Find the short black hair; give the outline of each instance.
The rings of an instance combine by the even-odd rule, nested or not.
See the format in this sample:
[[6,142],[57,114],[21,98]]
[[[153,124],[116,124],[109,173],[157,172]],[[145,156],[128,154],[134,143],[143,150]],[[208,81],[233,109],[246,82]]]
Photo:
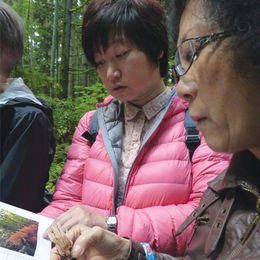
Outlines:
[[[260,0],[195,0],[202,6],[205,17],[212,26],[213,29],[217,25],[220,31],[234,31],[234,37],[231,37],[228,48],[233,54],[233,65],[235,70],[239,73],[244,73],[245,75],[250,75],[259,81],[260,77]],[[179,28],[180,19],[183,12],[190,0],[172,0],[170,14],[170,22],[172,34],[174,35],[173,39],[177,41]],[[212,31],[214,34],[216,31]]]
[[[117,39],[128,40],[145,53],[151,60],[154,64],[160,68],[160,75],[163,77],[167,75],[168,69],[168,33],[166,23],[166,15],[164,10],[160,3],[156,0],[92,0],[88,5],[83,17],[82,34],[82,46],[89,63],[95,66],[94,53],[101,48],[105,51],[108,46],[108,41],[110,37]],[[163,55],[158,64],[158,58],[163,51]]]

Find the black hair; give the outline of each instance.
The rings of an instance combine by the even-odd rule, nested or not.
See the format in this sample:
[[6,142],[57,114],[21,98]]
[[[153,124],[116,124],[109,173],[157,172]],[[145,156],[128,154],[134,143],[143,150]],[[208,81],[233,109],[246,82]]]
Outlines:
[[[195,0],[200,3],[205,17],[212,26],[212,29],[218,26],[220,31],[234,31],[234,37],[231,37],[228,48],[233,54],[233,65],[236,71],[240,73],[242,72],[246,75],[250,75],[259,80],[260,76],[260,0]],[[180,19],[183,12],[190,0],[172,0],[171,6],[170,21],[173,37],[177,41]],[[212,31],[212,33],[216,33],[216,31]]]
[[[154,64],[160,68],[160,75],[163,77],[167,75],[168,67],[168,35],[166,23],[166,16],[163,8],[157,0],[92,0],[88,5],[83,17],[82,34],[82,46],[89,63],[95,66],[94,53],[101,49],[106,50],[108,46],[108,42],[110,38],[120,40],[128,40],[145,53],[151,60]],[[162,58],[158,61],[159,56],[163,52]]]

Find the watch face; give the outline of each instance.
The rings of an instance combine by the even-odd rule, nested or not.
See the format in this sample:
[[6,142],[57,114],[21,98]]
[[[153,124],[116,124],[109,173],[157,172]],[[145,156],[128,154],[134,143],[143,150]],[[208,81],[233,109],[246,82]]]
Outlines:
[[107,219],[107,224],[111,225],[115,225],[117,222],[117,220],[115,216],[109,216]]

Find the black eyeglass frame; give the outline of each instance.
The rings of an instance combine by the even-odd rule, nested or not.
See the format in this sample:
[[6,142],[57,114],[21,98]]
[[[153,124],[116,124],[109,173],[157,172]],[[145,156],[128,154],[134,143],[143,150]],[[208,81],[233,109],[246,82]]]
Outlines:
[[[181,43],[177,48],[174,61],[175,61],[175,65],[173,66],[172,71],[173,77],[176,82],[178,82],[180,76],[182,76],[186,74],[187,73],[194,62],[198,57],[200,52],[203,48],[209,44],[221,39],[223,39],[231,36],[234,35],[234,31],[231,31],[227,32],[223,32],[215,33],[208,35],[192,38],[185,39],[185,40],[181,42]],[[178,63],[176,67],[176,58],[177,55],[180,56],[178,53],[180,48],[184,42],[191,41],[195,40],[196,43],[199,43],[199,47],[195,48],[195,45],[194,48],[195,50],[193,55],[192,56],[191,61],[187,69],[182,73],[180,73],[180,71],[177,67],[182,64],[180,63],[182,62],[177,62]]]

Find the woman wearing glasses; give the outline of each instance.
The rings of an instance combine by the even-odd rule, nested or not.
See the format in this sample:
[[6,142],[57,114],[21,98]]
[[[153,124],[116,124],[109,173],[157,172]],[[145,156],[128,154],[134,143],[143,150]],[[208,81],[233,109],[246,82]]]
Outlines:
[[[260,1],[248,0],[196,0],[190,1],[176,0],[173,8],[175,21],[171,22],[178,32],[178,46],[175,63],[179,81],[177,89],[179,95],[189,103],[191,117],[198,123],[198,129],[202,131],[208,144],[215,150],[234,154],[229,168],[210,183],[202,198],[199,206],[183,224],[177,233],[182,233],[195,219],[196,223],[194,231],[183,259],[260,259],[260,128],[260,110],[259,106],[260,94]],[[170,256],[153,252],[148,244],[142,245],[117,236],[98,228],[88,229],[76,225],[70,232],[69,236],[75,241],[72,252],[74,256],[84,255],[81,259],[94,259],[96,255],[103,259],[177,259]]]
[[[178,237],[174,235],[182,223],[198,205],[202,194],[206,190],[208,181],[213,179],[228,164],[226,155],[216,153],[209,149],[202,136],[200,146],[196,149],[191,162],[185,142],[186,133],[184,125],[185,112],[188,104],[174,95],[174,88],[166,88],[162,77],[167,73],[168,42],[164,11],[157,0],[91,0],[84,15],[82,35],[83,48],[88,59],[97,69],[98,74],[111,95],[105,102],[97,107],[97,111],[100,129],[94,144],[90,148],[90,142],[82,137],[83,132],[88,131],[93,111],[86,114],[81,120],[75,134],[62,175],[57,183],[52,204],[42,212],[47,216],[57,218],[50,229],[51,231],[56,224],[67,230],[77,223],[83,224],[86,228],[96,226],[113,231],[120,236],[126,236],[138,241],[149,243],[154,249],[174,255],[182,255],[192,231],[192,225]],[[148,248],[149,244],[143,244],[144,248]]]

